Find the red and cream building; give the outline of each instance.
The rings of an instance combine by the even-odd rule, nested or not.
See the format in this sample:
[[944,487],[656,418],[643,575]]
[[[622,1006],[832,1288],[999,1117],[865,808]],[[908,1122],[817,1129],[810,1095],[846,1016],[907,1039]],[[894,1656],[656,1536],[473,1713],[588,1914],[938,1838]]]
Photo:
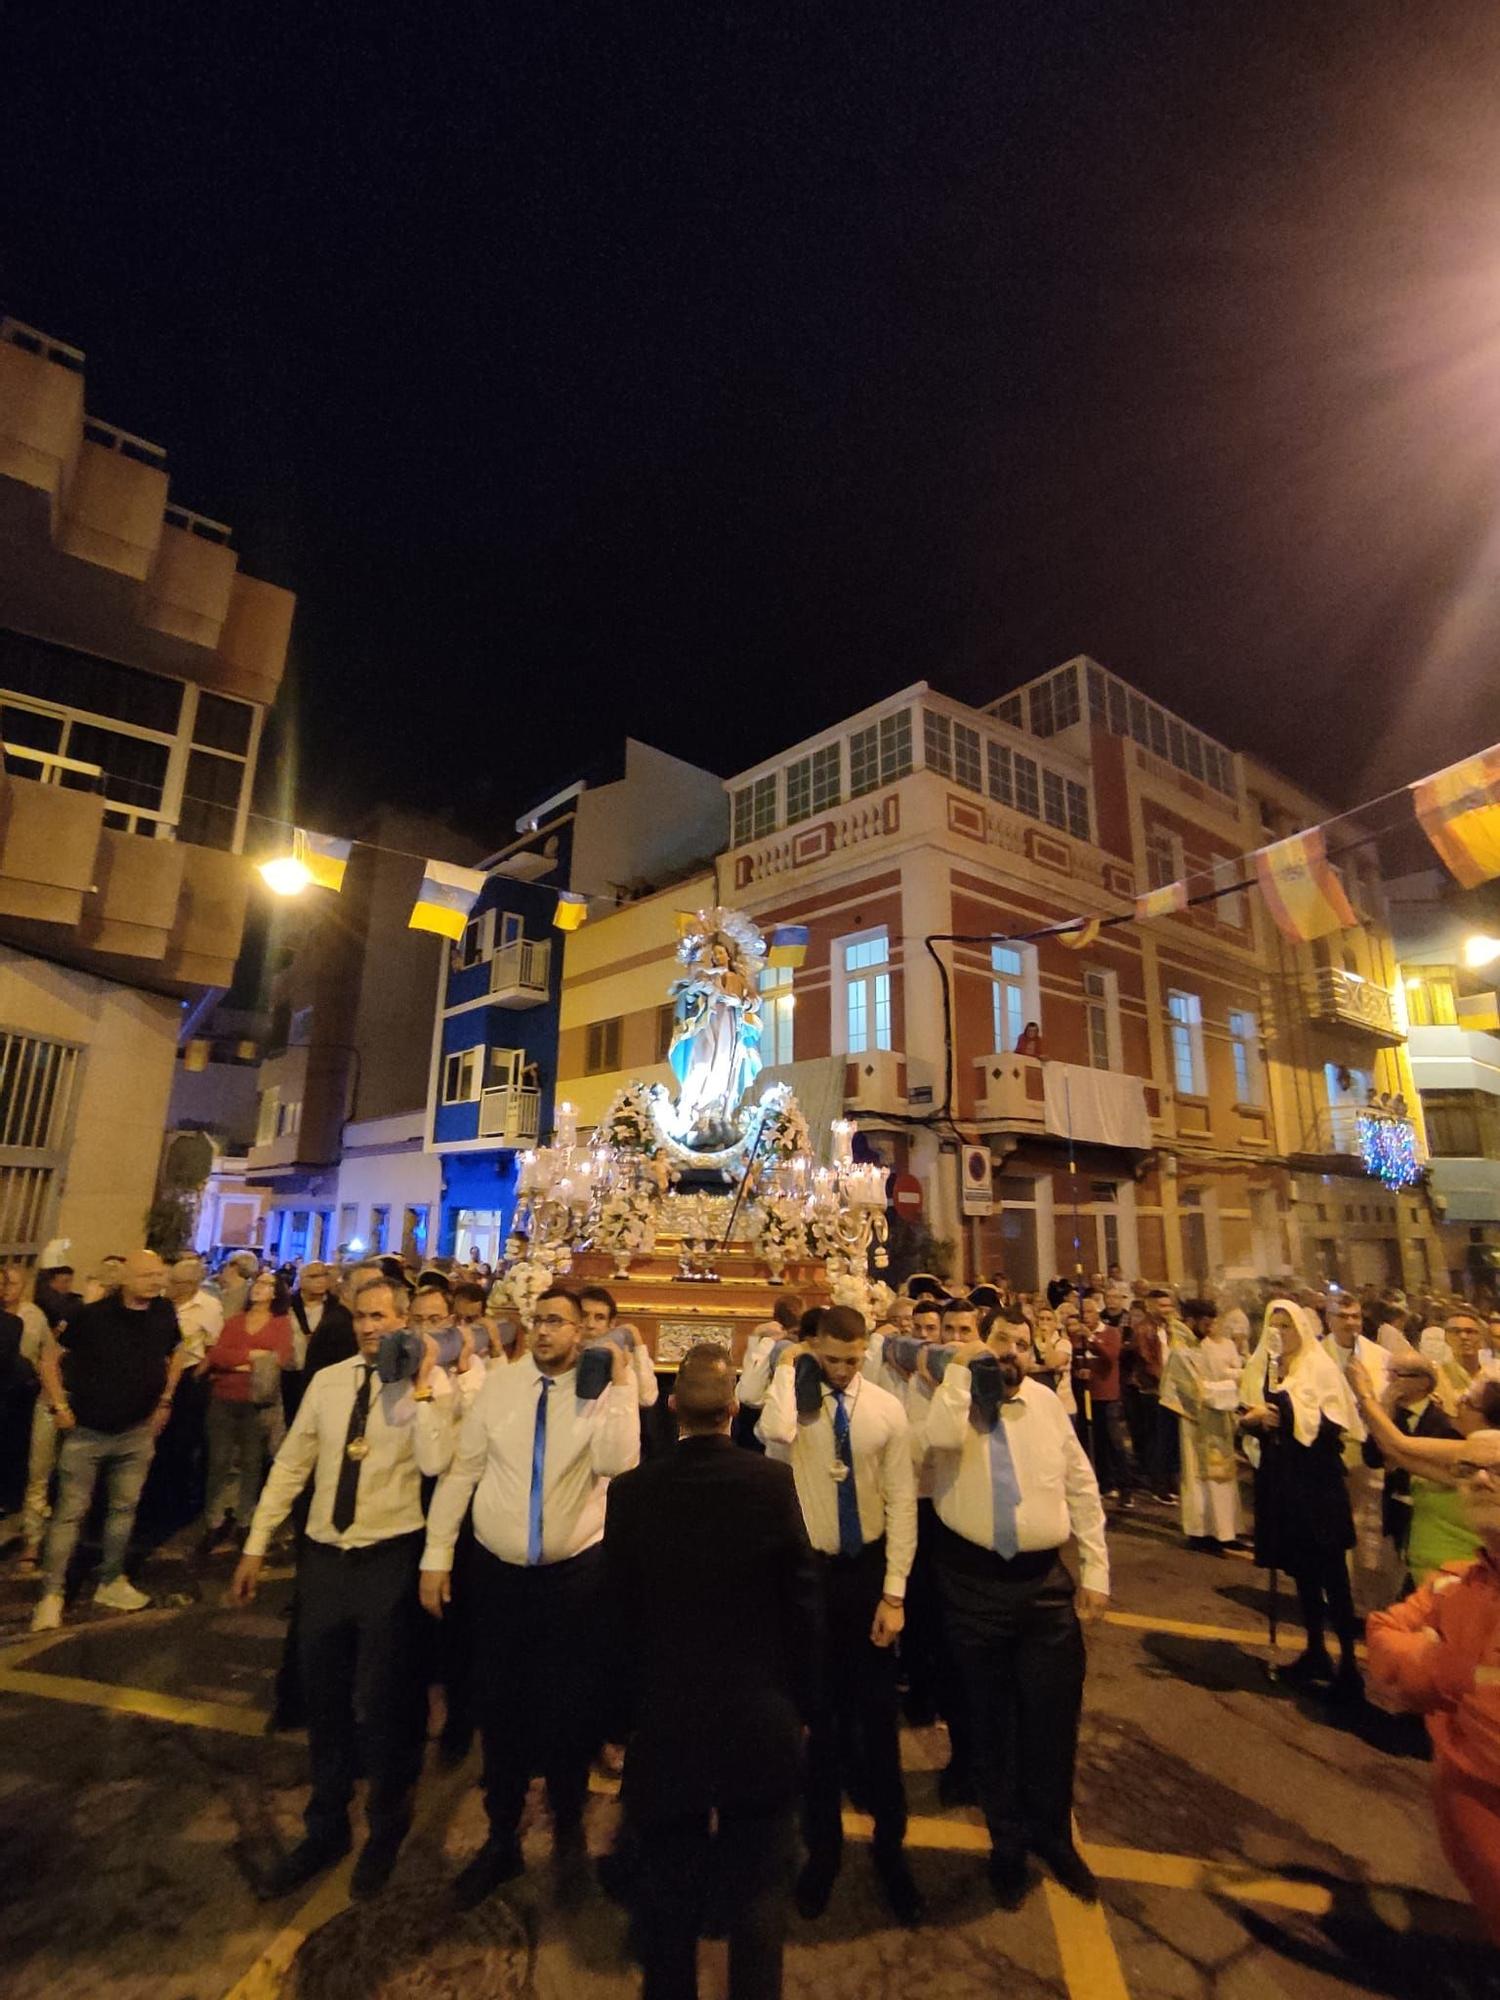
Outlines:
[[[1364,1169],[1354,1123],[1375,1097],[1423,1143],[1393,956],[1373,880],[1349,883],[1362,925],[1314,947],[1283,940],[1236,861],[1279,833],[1316,822],[1322,810],[1261,765],[1234,753],[1082,657],[979,710],[916,684],[730,780],[731,844],[719,862],[719,897],[769,925],[805,923],[811,936],[805,965],[767,978],[765,1059],[807,1098],[836,1100],[893,1163],[921,1183],[928,1226],[955,1245],[955,1270],[1005,1274],[1027,1289],[1056,1273],[1108,1269],[1183,1283],[1286,1272],[1360,1282],[1426,1282],[1434,1237],[1422,1190],[1390,1191]],[[1038,933],[1067,920],[1126,916],[1137,893],[1188,877],[1192,895],[1226,892],[1151,922],[1106,923],[1081,950]],[[964,1219],[960,1191],[961,1148],[974,1143],[991,1154],[993,1212]],[[1041,1057],[1016,1052],[1029,1023],[1039,1028]]]

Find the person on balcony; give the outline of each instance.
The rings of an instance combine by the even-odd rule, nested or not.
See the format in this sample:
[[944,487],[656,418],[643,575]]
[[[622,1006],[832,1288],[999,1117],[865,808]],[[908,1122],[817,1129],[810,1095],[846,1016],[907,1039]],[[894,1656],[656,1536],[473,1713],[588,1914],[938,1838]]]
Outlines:
[[1044,1055],[1039,1025],[1037,1021],[1028,1021],[1015,1046],[1014,1052],[1020,1055],[1039,1058]]

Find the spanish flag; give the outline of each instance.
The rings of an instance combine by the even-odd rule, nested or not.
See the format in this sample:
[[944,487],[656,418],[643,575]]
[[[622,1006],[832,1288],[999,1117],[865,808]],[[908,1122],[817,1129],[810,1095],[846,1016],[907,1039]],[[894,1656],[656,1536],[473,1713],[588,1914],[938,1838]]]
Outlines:
[[798,968],[805,962],[809,943],[809,926],[784,923],[773,928],[770,937],[766,963],[771,967]]
[[1457,1018],[1459,1027],[1467,1030],[1493,1033],[1500,1032],[1500,997],[1493,990],[1474,996],[1461,996],[1456,999]]
[[307,869],[312,884],[337,892],[341,891],[353,843],[297,827],[293,831],[293,857]]
[[1314,828],[1256,851],[1254,858],[1261,889],[1273,919],[1286,936],[1305,942],[1357,924],[1358,919],[1348,900],[1337,872],[1327,858],[1325,836],[1320,828]]
[[487,879],[483,873],[432,859],[425,861],[422,885],[407,926],[414,930],[433,932],[456,942],[462,937],[470,912]]
[[1101,925],[1101,918],[1094,915],[1076,929],[1059,934],[1058,941],[1064,948],[1076,951],[1088,949],[1095,943],[1100,933]]
[[1412,786],[1417,819],[1445,866],[1462,886],[1470,889],[1500,874],[1500,749],[1499,745],[1438,772]]
[[586,921],[588,914],[588,899],[583,895],[567,891],[559,891],[553,919],[554,927],[566,932],[576,930]]
[[1188,900],[1186,881],[1178,881],[1152,890],[1136,898],[1135,907],[1135,919],[1143,921],[1175,914],[1186,909]]
[[685,938],[692,935],[702,929],[703,925],[698,913],[689,911],[677,911],[675,915],[676,933],[679,938]]

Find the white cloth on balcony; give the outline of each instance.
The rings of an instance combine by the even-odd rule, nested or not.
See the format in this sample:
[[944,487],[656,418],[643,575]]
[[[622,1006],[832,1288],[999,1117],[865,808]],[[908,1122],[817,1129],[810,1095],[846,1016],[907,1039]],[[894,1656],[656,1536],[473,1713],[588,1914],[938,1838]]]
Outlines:
[[1152,1144],[1142,1078],[1123,1073],[1043,1060],[1045,1130],[1079,1142],[1145,1150]]

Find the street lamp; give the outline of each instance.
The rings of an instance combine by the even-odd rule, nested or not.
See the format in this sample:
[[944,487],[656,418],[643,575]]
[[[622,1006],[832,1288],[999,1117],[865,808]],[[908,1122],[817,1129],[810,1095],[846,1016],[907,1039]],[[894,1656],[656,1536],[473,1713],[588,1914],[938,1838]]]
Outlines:
[[291,853],[276,856],[258,865],[258,872],[271,890],[280,896],[294,896],[301,893],[313,882],[313,876],[303,859]]
[[1465,965],[1472,969],[1477,969],[1488,965],[1500,958],[1500,938],[1480,933],[1472,936],[1465,941],[1463,951]]

